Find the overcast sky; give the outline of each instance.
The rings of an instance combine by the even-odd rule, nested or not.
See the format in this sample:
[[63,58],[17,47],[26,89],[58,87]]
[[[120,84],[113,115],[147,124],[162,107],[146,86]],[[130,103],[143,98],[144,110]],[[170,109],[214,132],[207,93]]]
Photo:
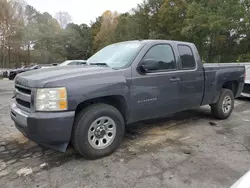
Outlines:
[[143,0],[26,0],[28,4],[29,4],[36,8],[38,11],[43,12],[48,12],[53,16],[55,16],[55,13],[59,11],[65,11],[67,12],[71,15],[73,22],[79,24],[84,23],[89,24],[92,19],[94,21],[96,17],[100,16],[105,10],[117,11],[121,13],[128,11],[135,7],[139,3],[143,2]]

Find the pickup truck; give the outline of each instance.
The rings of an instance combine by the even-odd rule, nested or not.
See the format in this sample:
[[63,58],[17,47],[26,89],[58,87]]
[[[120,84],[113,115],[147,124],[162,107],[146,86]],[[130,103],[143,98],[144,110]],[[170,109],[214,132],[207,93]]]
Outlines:
[[118,43],[110,45],[102,49],[87,60],[87,64],[82,66],[55,67],[18,74],[15,80],[15,90],[14,95],[15,101],[11,106],[10,114],[18,130],[30,139],[42,145],[64,152],[70,141],[81,155],[89,159],[95,159],[106,156],[114,152],[122,142],[126,125],[143,120],[161,117],[170,114],[210,104],[212,113],[217,119],[225,119],[229,117],[234,107],[234,99],[240,95],[244,86],[245,72],[244,66],[224,66],[203,65],[195,45],[191,43],[165,40],[139,40]]

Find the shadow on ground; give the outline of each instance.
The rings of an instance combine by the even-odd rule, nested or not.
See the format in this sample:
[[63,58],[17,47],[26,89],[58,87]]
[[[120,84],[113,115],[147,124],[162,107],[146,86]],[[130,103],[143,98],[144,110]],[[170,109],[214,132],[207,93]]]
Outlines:
[[[135,155],[139,154],[137,150],[144,151],[148,151],[153,149],[151,148],[157,149],[159,141],[152,139],[152,136],[156,135],[157,139],[161,139],[170,144],[177,144],[175,140],[176,135],[169,135],[169,138],[166,139],[166,134],[168,134],[170,128],[173,129],[179,129],[187,127],[187,121],[194,121],[203,118],[209,120],[213,120],[209,109],[195,109],[175,114],[162,118],[149,120],[136,123],[128,125],[126,129],[124,141],[122,145],[118,150],[126,155]],[[57,151],[40,146],[33,142],[25,138],[20,134],[20,138],[18,138],[9,142],[3,142],[1,147],[5,147],[6,149],[0,153],[0,157],[4,162],[9,163],[23,162],[35,159],[40,161],[40,163],[46,163],[45,169],[47,169],[59,166],[73,159],[77,159],[84,160],[76,151],[71,144],[69,146],[65,154]],[[147,140],[147,142],[152,142],[154,147],[150,148],[148,143],[144,143],[145,148],[132,150],[129,147],[139,140],[143,140],[142,139],[147,136],[151,136],[151,139]],[[171,133],[175,134],[172,129]]]

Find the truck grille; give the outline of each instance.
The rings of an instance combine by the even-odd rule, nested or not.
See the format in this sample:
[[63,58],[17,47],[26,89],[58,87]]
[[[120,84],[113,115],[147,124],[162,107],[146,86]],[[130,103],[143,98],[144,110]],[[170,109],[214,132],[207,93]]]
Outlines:
[[31,110],[31,88],[28,88],[24,86],[18,85],[16,83],[15,88],[15,97],[17,106],[21,109],[25,111],[30,112]]
[[26,88],[21,87],[16,85],[15,88],[19,91],[25,94],[31,95],[31,90]]

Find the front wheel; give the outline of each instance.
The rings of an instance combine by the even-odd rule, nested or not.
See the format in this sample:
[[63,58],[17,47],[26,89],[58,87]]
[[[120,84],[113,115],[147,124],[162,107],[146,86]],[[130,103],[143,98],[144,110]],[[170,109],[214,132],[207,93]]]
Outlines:
[[223,89],[221,92],[219,99],[216,104],[211,105],[211,110],[213,115],[217,118],[223,120],[223,119],[227,119],[231,114],[233,110],[234,106],[234,95],[232,91],[228,89]]
[[123,139],[125,127],[123,117],[119,111],[115,107],[105,104],[94,104],[81,111],[76,117],[72,137],[72,141],[75,148],[81,155],[88,159],[95,159],[103,157],[108,155],[114,152],[120,145]]

